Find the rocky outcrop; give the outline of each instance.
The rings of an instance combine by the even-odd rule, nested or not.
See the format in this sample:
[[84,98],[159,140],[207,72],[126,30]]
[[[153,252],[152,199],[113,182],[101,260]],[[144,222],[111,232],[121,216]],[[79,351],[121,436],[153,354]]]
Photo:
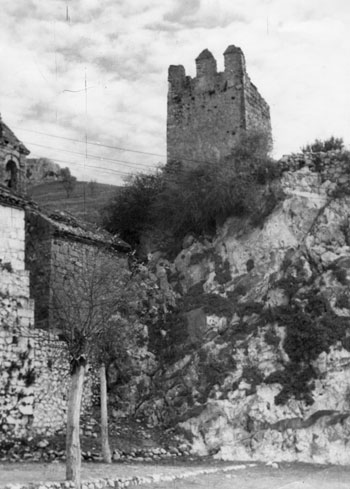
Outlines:
[[214,240],[186,238],[183,249],[173,263],[161,260],[166,273],[162,275],[163,284],[176,296],[176,307],[169,309],[163,322],[151,326],[149,346],[160,366],[152,375],[152,393],[139,404],[138,412],[152,423],[161,422],[176,426],[191,439],[193,453],[214,455],[224,459],[259,459],[331,463],[350,463],[350,454],[346,448],[350,435],[350,296],[349,291],[350,269],[350,235],[349,154],[342,152],[286,156],[279,164],[281,168],[281,183],[285,198],[265,221],[253,228],[248,220],[231,218],[219,230]]
[[28,185],[35,185],[46,182],[56,181],[61,179],[61,167],[57,164],[47,158],[28,158],[26,164],[26,176]]

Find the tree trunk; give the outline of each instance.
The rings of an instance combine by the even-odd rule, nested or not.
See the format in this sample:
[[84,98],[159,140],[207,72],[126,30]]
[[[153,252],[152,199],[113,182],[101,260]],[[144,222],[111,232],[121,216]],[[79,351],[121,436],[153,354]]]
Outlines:
[[83,388],[84,376],[86,367],[85,363],[79,363],[73,367],[73,372],[71,376],[71,382],[68,405],[67,418],[66,447],[66,480],[74,481],[76,489],[80,489],[81,463],[80,436],[80,412]]
[[108,431],[108,417],[107,396],[107,392],[106,369],[105,364],[101,364],[100,369],[100,391],[101,413],[101,445],[103,461],[106,463],[111,463],[111,452],[109,444]]

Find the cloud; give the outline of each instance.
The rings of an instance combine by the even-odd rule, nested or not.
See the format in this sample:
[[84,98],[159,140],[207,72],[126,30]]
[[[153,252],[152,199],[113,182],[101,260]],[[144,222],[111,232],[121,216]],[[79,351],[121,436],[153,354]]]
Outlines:
[[[147,0],[66,0],[18,0],[14,2],[6,1],[2,7],[2,27],[0,31],[0,54],[2,61],[0,76],[0,108],[5,122],[15,127],[20,138],[37,154],[40,150],[29,142],[56,148],[51,150],[42,149],[41,155],[71,161],[72,169],[84,164],[84,156],[62,152],[73,150],[84,154],[84,145],[27,132],[27,128],[83,141],[86,129],[89,138],[107,145],[165,155],[167,72],[169,64],[183,64],[188,75],[195,75],[195,59],[204,48],[209,48],[218,61],[218,69],[223,70],[223,52],[230,43],[240,46],[246,55],[248,73],[270,105],[276,150],[276,155],[295,150],[316,137],[345,136],[348,131],[350,107],[348,58],[350,7],[347,0],[333,0],[331,7],[328,0],[234,0]],[[101,156],[129,161],[124,163],[91,160],[91,164],[110,165],[110,174],[95,171],[94,178],[118,182],[126,171],[152,166],[165,159],[132,152],[94,147]],[[85,73],[87,77],[87,118],[84,91]],[[66,21],[66,5],[68,4],[70,21]]]

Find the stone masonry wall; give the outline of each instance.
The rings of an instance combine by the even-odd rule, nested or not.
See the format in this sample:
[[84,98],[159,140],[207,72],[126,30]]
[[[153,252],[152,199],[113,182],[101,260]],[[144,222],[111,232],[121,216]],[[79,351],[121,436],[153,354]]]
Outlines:
[[47,327],[50,295],[49,291],[49,287],[51,272],[50,258],[51,254],[51,229],[49,224],[36,213],[26,212],[26,248],[25,255],[26,267],[30,272],[30,295],[35,301],[35,323],[36,327],[44,328]]
[[[96,266],[96,273],[98,273],[98,266],[106,261],[110,263],[111,269],[114,268],[117,274],[120,268],[128,266],[126,258],[122,256],[103,248],[98,247],[92,243],[88,243],[72,240],[68,240],[63,237],[57,236],[52,239],[51,248],[51,285],[54,293],[59,294],[67,289],[67,287],[79,287],[81,282],[87,282],[92,280],[93,267]],[[76,301],[79,299],[79,293],[74,296]],[[64,291],[63,300],[68,296]]]
[[21,194],[26,194],[26,156],[16,149],[8,145],[0,145],[0,183],[6,186],[8,185],[8,181],[10,177],[10,173],[6,169],[7,164],[10,160],[15,163],[17,168],[17,172],[16,179],[17,183],[13,190]]
[[265,100],[260,95],[256,87],[250,80],[248,76],[246,76],[245,81],[245,103],[246,125],[246,130],[252,130],[257,129],[266,132],[267,134],[271,134],[271,130],[270,113],[269,107]]
[[[29,273],[24,267],[24,209],[1,205],[0,210],[0,410],[0,441],[15,437],[24,437],[37,434],[51,434],[63,428],[65,424],[68,388],[69,384],[69,364],[64,344],[55,336],[45,331],[34,328],[34,303],[29,294]],[[88,410],[92,401],[92,375],[87,378],[84,389],[83,412]]]
[[2,264],[7,263],[11,264],[12,269],[19,271],[24,271],[24,244],[25,240],[24,231],[24,211],[19,208],[7,206],[0,206],[0,259],[2,260]]
[[240,48],[230,46],[225,52],[225,71],[218,73],[216,69],[216,62],[209,50],[204,50],[196,60],[197,68],[197,75],[194,79],[186,75],[183,66],[170,66],[168,77],[169,84],[168,99],[167,132],[167,151],[168,163],[180,161],[187,167],[194,167],[200,162],[217,162],[224,157],[230,154],[240,132],[247,129],[262,129],[271,134],[269,107],[250,80],[246,72],[244,56]]
[[310,197],[312,194],[321,196],[325,199],[333,196],[335,192],[347,191],[350,181],[350,156],[345,152],[336,150],[325,153],[321,152],[317,153],[302,153],[285,156],[278,162],[283,172],[283,190],[288,194]]

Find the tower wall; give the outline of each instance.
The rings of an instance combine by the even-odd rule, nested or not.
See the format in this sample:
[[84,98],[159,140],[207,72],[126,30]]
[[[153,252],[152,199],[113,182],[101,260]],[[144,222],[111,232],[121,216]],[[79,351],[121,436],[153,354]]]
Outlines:
[[269,107],[260,95],[246,73],[244,56],[240,48],[230,46],[225,52],[225,71],[217,73],[216,62],[209,50],[204,50],[196,60],[197,72],[195,79],[185,75],[184,66],[170,66],[168,77],[169,84],[168,99],[167,130],[167,151],[168,163],[181,162],[187,168],[196,166],[200,161],[216,163],[231,153],[238,136],[242,130],[257,128],[265,130],[271,134]]

